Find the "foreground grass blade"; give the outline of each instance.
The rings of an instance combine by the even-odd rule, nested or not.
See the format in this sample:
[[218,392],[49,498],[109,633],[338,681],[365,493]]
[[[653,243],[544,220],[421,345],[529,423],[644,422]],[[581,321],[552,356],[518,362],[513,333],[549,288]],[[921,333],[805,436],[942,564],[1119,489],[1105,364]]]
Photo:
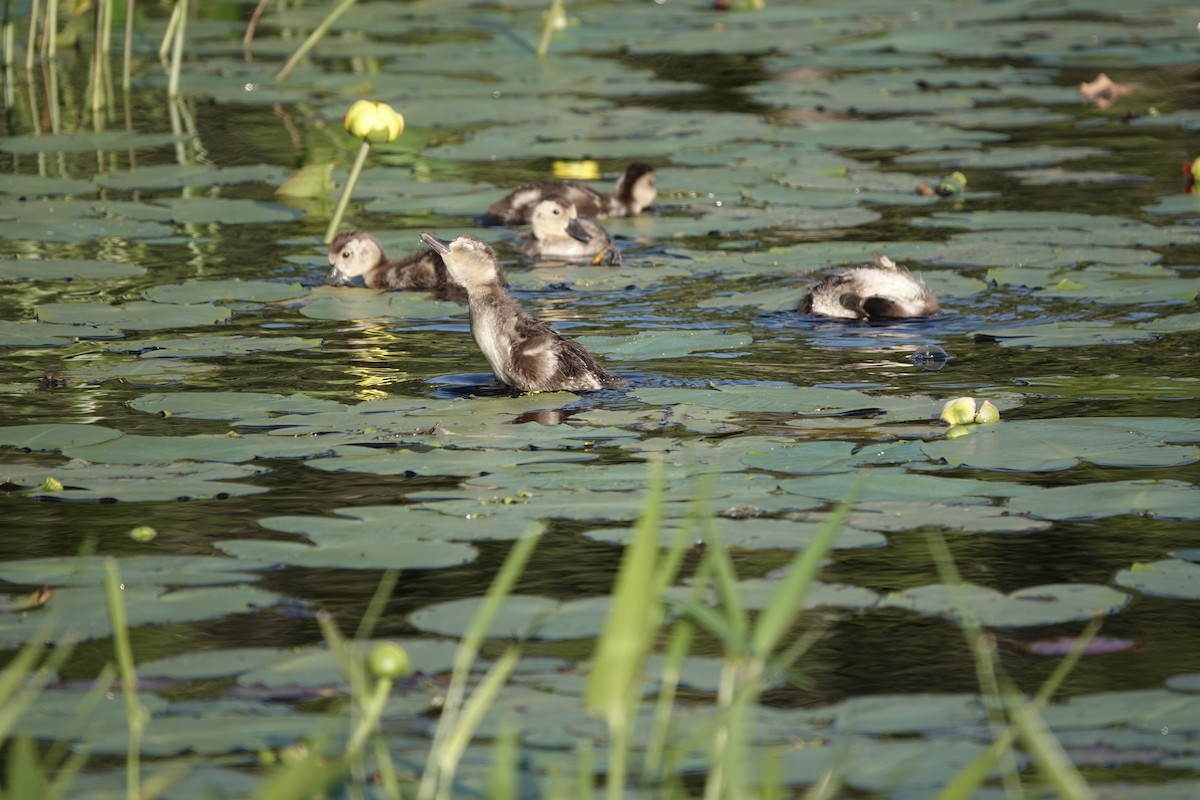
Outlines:
[[105,574],[105,584],[109,613],[113,630],[113,644],[122,686],[129,736],[126,767],[127,797],[131,800],[141,797],[140,778],[140,746],[148,715],[138,696],[138,685],[130,642],[125,607],[121,594],[122,588],[116,559],[109,557],[104,560]]
[[454,665],[442,712],[418,790],[418,800],[431,800],[441,794],[444,768],[447,763],[444,753],[458,726],[470,670],[491,625],[522,572],[540,540],[537,526],[531,526],[524,536],[515,543],[484,598],[483,603],[461,641],[455,656]]

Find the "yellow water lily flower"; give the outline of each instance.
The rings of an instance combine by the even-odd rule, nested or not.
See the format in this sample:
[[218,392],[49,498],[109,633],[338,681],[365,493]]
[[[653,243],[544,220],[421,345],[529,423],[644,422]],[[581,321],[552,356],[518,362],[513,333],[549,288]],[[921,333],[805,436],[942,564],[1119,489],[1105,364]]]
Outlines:
[[969,423],[973,421],[976,411],[976,402],[974,398],[968,397],[961,397],[948,401],[944,406],[940,415],[940,420],[951,426]]
[[553,176],[559,179],[594,180],[600,179],[601,175],[598,163],[594,160],[582,160],[578,161],[554,161],[552,166]]
[[344,117],[344,127],[349,133],[372,143],[393,142],[404,130],[404,117],[386,103],[364,100],[359,100],[352,105]]

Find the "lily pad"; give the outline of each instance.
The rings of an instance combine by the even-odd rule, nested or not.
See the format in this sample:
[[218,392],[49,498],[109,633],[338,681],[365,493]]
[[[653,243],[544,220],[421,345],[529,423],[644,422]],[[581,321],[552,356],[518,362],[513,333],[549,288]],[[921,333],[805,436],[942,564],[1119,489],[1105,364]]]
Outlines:
[[1200,564],[1178,558],[1149,563],[1136,563],[1118,573],[1114,581],[1119,586],[1154,596],[1190,600],[1200,600]]
[[49,280],[113,279],[137,277],[145,274],[145,268],[134,264],[98,260],[49,258],[42,259],[0,260],[0,279]]
[[1006,347],[1074,347],[1100,345],[1127,344],[1152,340],[1157,337],[1153,332],[1118,326],[1111,323],[1094,320],[1041,323],[973,331],[971,335],[979,342],[993,342]]
[[178,284],[152,287],[144,293],[146,299],[154,302],[178,304],[209,303],[234,300],[266,303],[302,297],[308,294],[308,289],[296,283],[287,284],[278,282],[261,280],[243,280],[235,278],[224,280],[190,281]]
[[[153,556],[123,556],[117,561],[121,579],[126,586],[158,586],[163,587],[221,585],[251,583],[259,580],[259,575],[251,571],[254,567],[239,563],[233,560],[194,555],[157,555]],[[106,558],[98,556],[47,558],[11,561],[0,564],[0,578],[15,583],[56,586],[81,586],[104,587]]]
[[[38,499],[55,501],[132,502],[158,502],[221,498],[268,492],[267,487],[229,481],[261,474],[262,469],[228,464],[212,463],[196,464],[184,463],[144,466],[100,465],[72,462],[56,467],[15,466],[7,470],[6,481],[31,489],[30,496]],[[63,485],[63,490],[40,488],[47,477],[53,477]]]
[[1200,490],[1193,484],[1175,480],[1136,480],[1106,482],[1044,488],[1029,487],[1010,499],[1010,506],[1014,511],[1049,520],[1074,520],[1095,519],[1126,514],[1145,515],[1156,518],[1191,520],[1200,519]]
[[36,307],[39,321],[53,323],[76,325],[110,326],[126,330],[164,330],[173,328],[216,325],[229,322],[233,316],[228,309],[210,304],[177,305],[142,301],[136,301],[122,305],[88,302],[62,303],[48,303]]
[[1089,619],[1118,612],[1129,602],[1130,596],[1106,586],[1085,584],[1057,584],[1028,587],[1006,595],[989,588],[965,584],[956,586],[938,584],[919,587],[887,595],[880,605],[908,609],[922,614],[942,616],[961,622],[961,609],[967,609],[984,625],[990,627],[1017,627],[1055,624]]
[[232,334],[219,335],[198,335],[190,337],[159,338],[138,340],[127,340],[109,347],[110,351],[135,353],[144,358],[152,359],[216,357],[278,352],[307,349],[318,349],[323,345],[323,340],[284,336],[248,336]]
[[95,424],[71,423],[44,423],[0,428],[0,444],[19,448],[24,450],[47,451],[58,451],[65,447],[92,445],[120,437],[122,433],[118,430]]
[[380,292],[375,290],[346,287],[316,287],[310,294],[311,300],[299,309],[303,316],[313,319],[342,320],[357,320],[387,318],[394,319],[437,319],[465,315],[465,307],[451,302],[429,299],[417,293],[405,292]]
[[742,348],[751,344],[753,340],[749,335],[728,333],[720,331],[697,329],[677,330],[646,331],[630,336],[586,336],[576,337],[577,341],[593,352],[603,354],[616,360],[634,361],[681,357],[685,355]]
[[249,539],[232,539],[217,543],[217,548],[237,559],[246,559],[255,563],[279,564],[320,569],[432,569],[452,567],[470,563],[479,553],[470,545],[448,542],[434,542],[403,540],[395,536],[375,536],[367,534],[313,545],[291,542]]
[[1111,424],[1092,424],[1088,419],[1055,419],[1051,420],[1019,420],[992,426],[978,426],[970,429],[969,435],[925,443],[921,448],[931,459],[946,461],[952,465],[1004,471],[1055,471],[1069,469],[1084,461],[1100,466],[1131,467],[1176,467],[1200,461],[1200,448],[1165,445],[1153,437],[1147,437],[1138,432],[1136,419],[1128,419],[1128,430],[1118,430]]

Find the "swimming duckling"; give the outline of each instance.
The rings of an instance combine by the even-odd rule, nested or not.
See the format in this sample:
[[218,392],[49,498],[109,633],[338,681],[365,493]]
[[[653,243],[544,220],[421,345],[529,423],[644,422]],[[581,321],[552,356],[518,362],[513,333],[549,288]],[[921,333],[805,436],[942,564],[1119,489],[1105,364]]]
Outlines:
[[428,250],[420,250],[399,259],[388,259],[379,241],[366,232],[355,230],[338,234],[330,244],[328,254],[330,266],[325,282],[334,285],[343,285],[361,275],[366,286],[373,289],[428,290],[444,295],[463,295],[449,275],[440,255]]
[[809,292],[801,301],[797,311],[847,319],[892,319],[930,316],[939,310],[938,301],[921,280],[886,256],[877,254],[872,265],[863,265],[829,277]]
[[607,195],[582,182],[574,180],[532,183],[521,186],[490,206],[478,221],[484,226],[505,225],[512,226],[529,223],[534,206],[545,197],[553,195],[562,196],[573,204],[580,215],[591,217],[609,217],[634,216],[653,206],[657,197],[656,175],[653,167],[640,161],[628,165],[617,180],[613,195]]
[[452,278],[467,291],[472,335],[499,381],[522,392],[567,391],[588,391],[627,385],[625,381],[605,371],[584,347],[559,333],[548,324],[534,318],[522,310],[503,285],[495,252],[485,242],[470,236],[461,236],[451,242],[442,240],[423,232],[420,237],[432,250],[440,254]]
[[561,196],[550,196],[540,201],[535,207],[531,216],[531,237],[523,246],[523,253],[535,260],[556,260],[583,261],[596,265],[616,265],[620,263],[620,253],[613,245],[609,234],[598,224],[586,217],[579,216],[574,205]]

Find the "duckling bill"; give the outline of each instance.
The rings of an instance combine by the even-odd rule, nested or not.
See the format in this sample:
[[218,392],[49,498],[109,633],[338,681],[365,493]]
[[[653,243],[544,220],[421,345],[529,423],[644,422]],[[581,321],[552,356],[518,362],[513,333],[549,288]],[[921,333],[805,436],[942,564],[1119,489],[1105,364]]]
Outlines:
[[557,260],[589,263],[595,265],[616,265],[620,263],[620,253],[614,246],[608,233],[600,225],[588,218],[579,215],[574,205],[563,196],[551,196],[542,200],[535,206],[531,218],[531,235],[522,248],[526,255],[536,261]]
[[569,180],[530,183],[519,187],[491,205],[478,221],[485,226],[507,225],[513,226],[529,223],[534,209],[540,201],[551,196],[560,196],[574,205],[580,215],[597,218],[606,217],[635,216],[652,207],[657,199],[656,172],[649,164],[634,161],[625,168],[617,181],[612,195],[605,194],[580,181]]
[[469,305],[471,330],[474,339],[499,381],[521,392],[570,391],[590,391],[627,385],[625,381],[607,372],[583,346],[559,333],[550,325],[533,317],[520,308],[503,283],[496,254],[488,244],[472,236],[461,236],[452,241],[442,240],[423,232],[421,238],[429,248],[441,256],[452,279],[466,290]]
[[939,302],[921,280],[886,256],[876,254],[873,264],[860,266],[828,277],[804,296],[797,310],[803,313],[812,313],[836,318],[868,320],[915,318],[931,316],[939,311]]

